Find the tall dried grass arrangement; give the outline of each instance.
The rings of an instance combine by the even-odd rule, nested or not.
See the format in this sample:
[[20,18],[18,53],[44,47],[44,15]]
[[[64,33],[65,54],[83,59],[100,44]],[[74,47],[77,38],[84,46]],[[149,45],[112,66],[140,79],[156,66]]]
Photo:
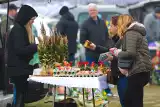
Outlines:
[[46,31],[43,24],[41,24],[41,30],[42,38],[38,37],[39,43],[38,48],[39,58],[42,66],[46,68],[50,67],[54,68],[54,64],[58,62],[59,63],[61,63],[68,58],[68,47],[67,43],[68,41],[66,35],[62,35],[60,34],[56,31],[50,33],[50,36],[48,36],[46,35]]

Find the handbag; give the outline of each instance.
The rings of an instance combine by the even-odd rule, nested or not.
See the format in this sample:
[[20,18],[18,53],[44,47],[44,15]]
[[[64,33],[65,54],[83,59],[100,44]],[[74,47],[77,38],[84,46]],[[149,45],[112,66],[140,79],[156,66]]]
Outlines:
[[112,72],[109,72],[107,75],[107,83],[114,84],[112,85],[117,85],[118,80],[118,76],[114,76],[113,77]]
[[[124,57],[126,58],[122,57],[118,57],[118,67],[122,69],[130,69],[132,67],[133,61],[132,57]],[[122,51],[126,51],[126,37],[125,35],[124,41],[122,45]]]

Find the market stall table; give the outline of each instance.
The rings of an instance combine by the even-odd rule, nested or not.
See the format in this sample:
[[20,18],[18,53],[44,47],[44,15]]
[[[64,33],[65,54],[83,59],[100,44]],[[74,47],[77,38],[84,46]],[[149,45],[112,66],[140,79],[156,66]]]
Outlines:
[[[94,91],[93,90],[95,88],[101,90],[106,89],[108,87],[107,83],[106,79],[107,81],[107,77],[106,76],[92,77],[45,77],[35,76],[30,76],[32,77],[28,78],[28,81],[33,81],[46,84],[55,85],[55,89],[57,85],[58,86],[73,87],[79,88],[83,88],[83,102],[85,107],[84,96],[84,88],[92,88],[93,101],[93,106],[95,107]],[[55,91],[54,93],[54,102],[55,100]],[[65,92],[65,99],[66,97],[66,90]]]

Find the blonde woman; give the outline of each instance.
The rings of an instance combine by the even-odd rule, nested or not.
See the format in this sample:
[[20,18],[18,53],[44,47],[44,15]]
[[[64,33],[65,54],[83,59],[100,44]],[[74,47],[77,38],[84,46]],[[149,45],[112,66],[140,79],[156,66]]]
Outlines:
[[147,41],[145,35],[146,37],[146,31],[144,25],[134,21],[132,17],[128,15],[120,15],[118,19],[118,34],[122,40],[122,49],[126,48],[124,49],[126,50],[122,50],[118,55],[119,58],[129,58],[133,59],[133,63],[131,67],[131,68],[128,69],[128,84],[124,103],[125,101],[124,107],[143,107],[143,89],[145,85],[149,82],[149,76],[151,69],[151,63]]
[[16,22],[10,33],[7,44],[8,50],[8,60],[7,58],[8,63],[8,67],[7,69],[8,73],[7,73],[9,78],[10,77],[15,85],[16,89],[16,102],[14,106],[15,107],[24,107],[24,96],[27,90],[27,79],[30,74],[32,74],[34,66],[29,65],[30,60],[33,58],[34,53],[38,52],[37,51],[37,46],[34,42],[34,38],[32,34],[32,25],[36,17],[38,16],[35,10],[31,7],[27,5],[23,5],[20,9],[15,22]]

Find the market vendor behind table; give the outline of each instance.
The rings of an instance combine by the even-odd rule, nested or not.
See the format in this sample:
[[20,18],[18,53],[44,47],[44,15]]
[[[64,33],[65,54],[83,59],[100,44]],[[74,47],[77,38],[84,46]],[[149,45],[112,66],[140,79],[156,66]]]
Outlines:
[[24,101],[23,97],[27,90],[27,79],[30,74],[32,74],[33,70],[33,66],[29,65],[30,60],[33,58],[34,53],[38,52],[37,51],[37,46],[34,42],[34,37],[32,34],[32,25],[34,21],[34,19],[38,16],[35,10],[31,7],[27,5],[23,5],[20,10],[17,16],[15,25],[14,26],[12,29],[8,38],[7,46],[8,50],[8,57],[7,61],[8,65],[7,71],[8,77],[11,77],[16,87],[16,107],[24,107]]
[[[95,44],[96,45],[98,45],[106,47],[107,45],[108,39],[109,41],[108,36],[108,30],[106,31],[107,28],[105,24],[105,21],[101,19],[97,16],[98,12],[98,10],[96,4],[89,4],[88,9],[90,17],[85,21],[84,22],[81,27],[80,34],[80,41],[83,45],[85,41],[88,40]],[[90,63],[94,61],[94,62],[98,62],[98,60],[100,53],[94,51],[89,49],[86,49],[86,60],[90,62]]]

